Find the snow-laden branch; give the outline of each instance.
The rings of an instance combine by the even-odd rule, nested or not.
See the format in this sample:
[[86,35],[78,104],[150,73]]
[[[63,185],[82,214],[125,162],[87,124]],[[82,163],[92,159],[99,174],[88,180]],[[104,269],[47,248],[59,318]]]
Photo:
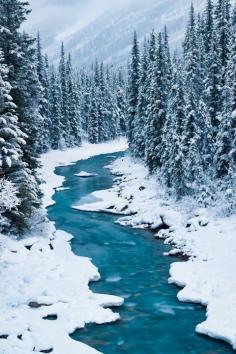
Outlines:
[[0,217],[1,219],[1,215],[5,212],[14,209],[20,202],[19,198],[17,196],[17,190],[13,183],[10,181],[4,178],[1,178],[0,181]]

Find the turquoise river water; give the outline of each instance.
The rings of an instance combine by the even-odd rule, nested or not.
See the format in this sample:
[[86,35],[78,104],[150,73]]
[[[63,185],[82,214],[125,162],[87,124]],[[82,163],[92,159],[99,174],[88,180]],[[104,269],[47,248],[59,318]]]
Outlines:
[[[128,353],[133,354],[224,354],[235,353],[227,344],[196,334],[194,329],[197,324],[205,319],[205,309],[198,305],[178,302],[176,295],[179,288],[168,284],[169,269],[171,262],[182,260],[163,256],[163,253],[169,250],[169,246],[165,245],[162,241],[155,240],[151,232],[122,227],[114,223],[118,216],[103,213],[83,212],[73,210],[71,206],[77,204],[80,199],[87,196],[94,191],[111,188],[113,182],[113,178],[109,171],[104,168],[113,158],[122,154],[114,154],[113,156],[101,155],[79,162],[72,166],[56,168],[56,173],[66,177],[63,187],[68,187],[68,190],[57,192],[54,197],[56,204],[48,209],[50,219],[56,223],[56,227],[71,233],[74,237],[72,244],[73,251],[78,255],[90,257],[101,273],[101,281],[91,284],[91,288],[95,292],[105,293],[124,297],[126,303],[121,307],[114,310],[121,314],[121,320],[113,324],[103,325],[88,325],[85,329],[72,333],[72,338],[83,342],[106,354]],[[98,176],[89,178],[80,178],[73,175],[81,171],[95,172]]]

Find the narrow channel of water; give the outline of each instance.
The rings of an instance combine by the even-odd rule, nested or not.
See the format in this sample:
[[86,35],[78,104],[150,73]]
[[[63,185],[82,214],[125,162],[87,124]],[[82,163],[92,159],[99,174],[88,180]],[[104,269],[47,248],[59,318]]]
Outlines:
[[[72,209],[71,206],[75,204],[82,198],[94,191],[110,188],[113,182],[113,178],[108,170],[104,168],[113,157],[106,155],[101,155],[90,159],[79,162],[75,165],[57,168],[56,173],[66,177],[63,187],[69,188],[68,190],[57,192],[54,197],[56,204],[48,209],[50,219],[55,221],[57,228],[67,231],[75,237],[72,243],[73,250],[76,254],[92,258],[93,263],[98,267],[102,278],[100,282],[91,284],[91,288],[96,292],[118,295],[125,298],[124,306],[114,310],[119,311],[121,318],[119,322],[107,325],[89,325],[84,330],[80,330],[73,334],[72,338],[83,342],[106,354],[116,354],[120,353],[139,354],[222,354],[236,353],[227,344],[196,334],[194,330],[196,325],[205,319],[205,309],[198,305],[187,304],[178,302],[176,296],[178,288],[167,283],[170,263],[179,260],[163,256],[163,253],[169,250],[169,246],[164,245],[162,241],[155,240],[152,234],[146,231],[122,227],[113,223],[117,217],[108,214],[80,212]],[[82,171],[95,172],[99,176],[83,179],[73,175]],[[122,154],[113,154],[114,157]]]

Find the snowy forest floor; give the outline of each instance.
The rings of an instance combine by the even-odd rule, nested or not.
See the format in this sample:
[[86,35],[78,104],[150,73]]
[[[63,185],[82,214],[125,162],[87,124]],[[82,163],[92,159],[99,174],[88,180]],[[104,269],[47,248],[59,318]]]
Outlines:
[[148,228],[153,230],[157,237],[164,238],[166,243],[172,244],[173,248],[168,255],[184,254],[188,257],[188,262],[176,262],[171,265],[169,282],[174,283],[183,288],[178,294],[179,301],[199,303],[207,307],[207,319],[202,323],[197,325],[196,331],[209,336],[227,341],[236,349],[236,279],[235,275],[236,263],[236,216],[220,218],[213,209],[197,209],[194,201],[190,199],[177,203],[169,198],[164,188],[159,185],[155,177],[150,177],[146,168],[140,163],[127,156],[117,160],[108,167],[116,175],[115,184],[112,189],[93,193],[96,198],[96,202],[76,207],[80,210],[95,211],[104,211],[119,214],[123,214],[117,222],[125,226],[140,228]]
[[91,322],[101,324],[119,320],[119,314],[112,312],[107,306],[118,306],[123,303],[123,299],[113,296],[97,294],[92,293],[89,288],[89,282],[99,280],[99,275],[98,271],[88,258],[74,256],[69,242],[72,236],[60,230],[56,230],[52,222],[48,221],[46,217],[46,207],[54,203],[52,197],[56,188],[60,188],[63,182],[63,177],[59,176],[54,173],[57,166],[67,165],[96,155],[121,151],[127,148],[125,139],[104,144],[95,145],[85,144],[82,147],[65,151],[52,151],[42,156],[42,176],[45,182],[43,186],[44,200],[44,208],[32,221],[32,230],[19,240],[15,236],[7,237],[0,234],[0,311],[1,315],[0,328],[0,354],[26,354],[52,351],[56,354],[75,353],[87,354],[99,352],[81,343],[75,341],[70,338],[69,334]]

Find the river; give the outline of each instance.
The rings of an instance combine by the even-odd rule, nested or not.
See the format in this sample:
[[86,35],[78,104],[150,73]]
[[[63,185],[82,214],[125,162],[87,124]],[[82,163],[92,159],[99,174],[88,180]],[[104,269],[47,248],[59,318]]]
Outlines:
[[[120,308],[114,310],[121,314],[121,320],[114,324],[102,325],[88,325],[84,330],[79,330],[72,334],[72,338],[85,343],[106,354],[128,353],[133,354],[221,354],[235,353],[227,344],[195,333],[195,326],[205,319],[205,309],[199,305],[178,302],[176,295],[179,288],[168,284],[169,269],[171,262],[182,260],[163,256],[170,248],[161,241],[156,240],[150,232],[123,227],[114,223],[118,216],[103,213],[83,212],[72,209],[71,206],[77,204],[81,198],[85,198],[94,191],[111,188],[113,181],[113,177],[108,170],[104,168],[115,156],[121,156],[115,153],[112,157],[108,155],[100,155],[67,167],[58,167],[55,172],[66,177],[63,187],[69,188],[55,193],[54,199],[57,203],[48,209],[50,219],[56,223],[56,227],[70,233],[74,236],[72,247],[75,254],[92,258],[93,263],[98,267],[101,275],[101,281],[91,284],[91,289],[95,292],[105,293],[124,297],[126,303]],[[80,178],[74,175],[81,171],[85,171],[98,174],[96,177]]]

